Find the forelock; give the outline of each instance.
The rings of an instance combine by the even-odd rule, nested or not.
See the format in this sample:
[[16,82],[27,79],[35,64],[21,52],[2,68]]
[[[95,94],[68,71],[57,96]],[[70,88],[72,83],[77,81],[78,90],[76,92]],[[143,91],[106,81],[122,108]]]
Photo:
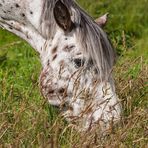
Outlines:
[[[75,34],[77,42],[76,42],[85,55],[86,55],[92,59],[97,69],[101,79],[104,80],[108,79],[110,76],[115,59],[115,53],[109,40],[105,32],[100,28],[98,24],[94,23],[96,22],[72,0],[61,0],[69,9],[71,16],[72,21],[76,24]],[[41,19],[40,24],[41,32],[45,38],[49,39],[53,37],[56,32],[57,27],[53,16],[53,9],[56,1],[54,0],[43,0],[43,7]]]

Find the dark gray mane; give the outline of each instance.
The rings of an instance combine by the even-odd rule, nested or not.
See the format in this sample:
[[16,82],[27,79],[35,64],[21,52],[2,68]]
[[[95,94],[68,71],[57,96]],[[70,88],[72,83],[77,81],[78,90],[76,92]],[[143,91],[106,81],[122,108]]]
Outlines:
[[[94,20],[82,9],[78,6],[76,2],[72,0],[61,0],[69,9],[70,13],[72,14],[72,18],[73,22],[77,24],[76,33],[77,41],[79,45],[84,51],[84,53],[88,55],[93,61],[95,63],[101,79],[106,80],[109,78],[110,74],[111,73],[115,58],[115,53],[109,41],[105,32],[100,28],[98,24],[96,24]],[[53,9],[56,2],[56,0],[43,0],[43,7],[41,21],[41,32],[44,37],[49,39],[53,37],[56,31],[56,25],[53,14]]]

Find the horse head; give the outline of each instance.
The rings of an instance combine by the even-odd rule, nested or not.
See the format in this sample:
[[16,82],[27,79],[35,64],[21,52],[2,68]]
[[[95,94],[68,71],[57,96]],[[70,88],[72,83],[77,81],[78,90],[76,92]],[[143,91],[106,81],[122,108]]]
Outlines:
[[50,104],[60,107],[62,115],[69,121],[77,125],[81,129],[87,129],[96,125],[99,124],[103,127],[108,127],[110,122],[119,120],[120,116],[120,105],[118,101],[118,97],[116,96],[112,74],[112,70],[115,58],[115,52],[106,34],[102,28],[106,23],[107,18],[107,14],[94,21],[86,12],[79,7],[75,1],[71,0],[21,0],[0,0],[0,26],[17,35],[27,41],[40,55],[43,69],[40,78],[40,85],[41,91],[44,97],[47,98]]

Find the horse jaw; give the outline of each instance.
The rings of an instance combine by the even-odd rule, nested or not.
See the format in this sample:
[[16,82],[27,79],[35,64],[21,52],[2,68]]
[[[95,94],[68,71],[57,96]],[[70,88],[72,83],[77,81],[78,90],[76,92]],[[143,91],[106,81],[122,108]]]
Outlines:
[[45,43],[45,39],[44,39],[39,31],[40,24],[40,20],[42,8],[42,4],[40,0],[31,0],[33,1],[27,0],[23,1],[19,0],[5,0],[7,1],[0,0],[0,27],[9,31],[15,34],[25,40],[36,50],[40,53],[44,43]]

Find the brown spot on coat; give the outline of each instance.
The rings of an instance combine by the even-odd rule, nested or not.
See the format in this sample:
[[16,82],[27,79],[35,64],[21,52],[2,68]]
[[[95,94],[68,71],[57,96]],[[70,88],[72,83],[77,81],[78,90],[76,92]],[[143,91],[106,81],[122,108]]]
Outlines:
[[64,66],[65,65],[65,61],[63,60],[62,60],[59,62],[60,66]]
[[77,55],[81,55],[83,53],[79,52],[77,53],[75,54]]
[[52,54],[56,53],[57,49],[57,47],[54,47],[52,50]]
[[70,46],[66,45],[68,46],[65,46],[62,50],[66,52],[68,52],[72,51],[72,50],[75,46],[74,45]]
[[53,62],[57,57],[57,54],[55,54],[52,59]]
[[25,17],[25,14],[23,13],[20,15],[23,17]]
[[21,7],[17,4],[15,4],[16,8],[17,8]]

